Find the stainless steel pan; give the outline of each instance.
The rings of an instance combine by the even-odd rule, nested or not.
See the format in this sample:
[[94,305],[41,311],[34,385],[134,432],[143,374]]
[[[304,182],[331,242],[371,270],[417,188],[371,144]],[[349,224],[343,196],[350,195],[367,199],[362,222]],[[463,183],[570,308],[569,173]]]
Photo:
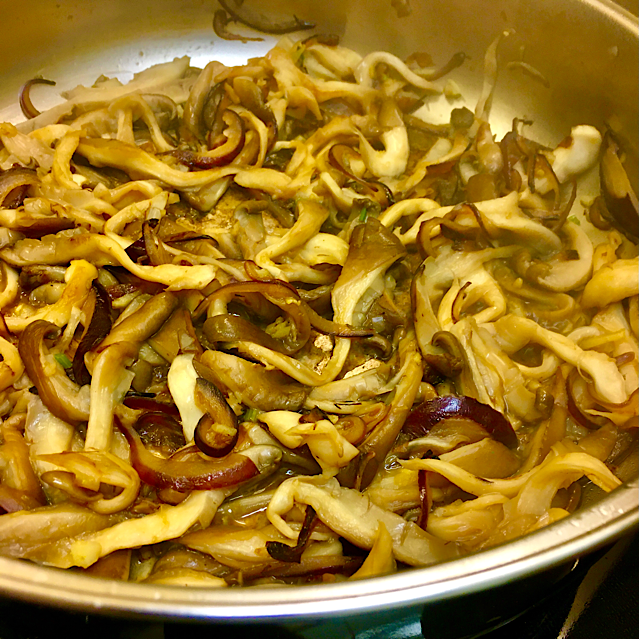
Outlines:
[[[630,157],[630,173],[636,176],[638,131],[638,21],[627,11],[606,0],[410,0],[411,16],[399,18],[389,0],[279,0],[262,4],[261,10],[276,15],[295,15],[317,23],[317,32],[340,34],[343,44],[364,52],[382,48],[403,57],[415,51],[427,51],[440,63],[462,49],[471,60],[453,75],[471,107],[481,87],[483,56],[488,43],[504,28],[515,29],[502,48],[504,59],[523,61],[537,69],[544,80],[525,73],[520,65],[501,70],[491,120],[498,136],[508,131],[515,116],[534,120],[530,136],[554,146],[574,124],[609,125],[621,135]],[[28,600],[88,610],[173,616],[241,619],[317,616],[428,603],[496,587],[556,568],[631,531],[639,521],[637,469],[631,458],[626,465],[626,484],[567,519],[514,542],[444,564],[376,579],[331,585],[293,588],[195,590],[112,582],[0,558],[0,593]],[[102,73],[126,79],[146,66],[187,54],[197,66],[215,58],[232,65],[265,52],[276,40],[266,35],[264,42],[243,44],[217,39],[211,26],[215,3],[201,0],[110,0],[106,3],[87,0],[27,0],[21,3],[3,2],[3,34],[0,45],[3,80],[0,86],[0,120],[21,120],[16,94],[24,81],[39,74],[59,82],[55,90],[38,86],[31,96],[41,110],[56,103],[57,91],[92,82]]]

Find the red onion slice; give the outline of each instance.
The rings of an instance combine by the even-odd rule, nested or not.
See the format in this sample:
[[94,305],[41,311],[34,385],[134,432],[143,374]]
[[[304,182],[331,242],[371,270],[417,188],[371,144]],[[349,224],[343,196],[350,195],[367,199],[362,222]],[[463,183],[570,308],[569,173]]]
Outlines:
[[512,449],[516,448],[518,444],[518,438],[512,426],[501,413],[489,406],[467,396],[442,396],[425,401],[411,412],[404,425],[404,431],[414,438],[425,436],[433,426],[441,421],[452,418],[463,418],[472,420],[480,425],[496,440]]
[[114,416],[114,422],[128,441],[131,451],[131,464],[138,473],[142,481],[159,489],[170,488],[182,492],[193,490],[208,490],[236,485],[257,475],[259,471],[254,462],[246,456],[234,452],[219,460],[210,460],[201,459],[185,461],[179,461],[159,457],[146,450],[137,432]]

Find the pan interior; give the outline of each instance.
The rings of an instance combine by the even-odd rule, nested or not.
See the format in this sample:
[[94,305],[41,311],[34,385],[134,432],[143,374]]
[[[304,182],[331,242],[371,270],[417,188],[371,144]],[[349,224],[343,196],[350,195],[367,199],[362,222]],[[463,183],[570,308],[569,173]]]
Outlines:
[[[359,51],[388,50],[402,58],[416,51],[428,52],[439,65],[461,50],[469,56],[468,62],[450,75],[462,89],[462,98],[452,102],[443,97],[430,107],[432,120],[447,119],[452,107],[468,106],[472,110],[482,87],[484,51],[501,31],[512,30],[500,53],[504,61],[524,62],[537,73],[526,72],[523,64],[501,66],[491,117],[494,132],[498,138],[511,128],[513,117],[532,120],[529,136],[554,147],[576,123],[610,127],[620,135],[629,154],[629,175],[637,176],[638,100],[637,24],[630,14],[607,2],[580,0],[410,0],[411,15],[399,18],[390,1],[344,0],[305,1],[279,0],[267,4],[273,15],[294,15],[317,24],[316,32],[338,34],[343,44]],[[636,465],[628,465],[628,484],[565,522],[508,545],[438,566],[381,579],[335,587],[238,591],[191,591],[105,582],[0,558],[0,592],[26,599],[85,609],[162,615],[232,617],[321,615],[332,611],[380,608],[436,599],[486,587],[541,570],[611,541],[637,524],[638,512]],[[197,0],[149,0],[90,3],[80,0],[33,0],[27,4],[11,3],[4,8],[4,36],[0,41],[0,57],[4,71],[0,94],[0,121],[19,122],[22,118],[16,97],[22,84],[29,78],[40,76],[57,81],[57,87],[37,86],[31,96],[40,111],[59,102],[58,92],[81,84],[90,85],[102,74],[126,81],[145,67],[188,54],[194,66],[203,66],[213,58],[232,66],[265,53],[278,39],[265,34],[263,42],[238,43],[219,40],[212,28],[212,15],[217,6]]]

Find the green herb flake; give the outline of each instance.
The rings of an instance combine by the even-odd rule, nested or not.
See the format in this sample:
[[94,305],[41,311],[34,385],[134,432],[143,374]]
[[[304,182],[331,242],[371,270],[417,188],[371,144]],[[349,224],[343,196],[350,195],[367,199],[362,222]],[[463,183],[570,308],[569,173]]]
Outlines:
[[284,339],[291,335],[293,327],[288,319],[282,317],[278,317],[274,322],[266,327],[265,332],[269,335],[275,339]]
[[63,368],[67,369],[72,367],[72,362],[66,354],[62,353],[55,353],[54,356],[59,365],[60,364]]
[[365,222],[367,218],[368,212],[368,211],[367,207],[363,207],[360,213],[359,217],[359,221],[361,222]]
[[243,417],[243,421],[252,422],[256,422],[258,418],[260,411],[257,409],[253,408],[249,408],[245,413]]
[[574,215],[570,215],[567,219],[571,222],[579,226],[580,226],[581,223],[579,219]]

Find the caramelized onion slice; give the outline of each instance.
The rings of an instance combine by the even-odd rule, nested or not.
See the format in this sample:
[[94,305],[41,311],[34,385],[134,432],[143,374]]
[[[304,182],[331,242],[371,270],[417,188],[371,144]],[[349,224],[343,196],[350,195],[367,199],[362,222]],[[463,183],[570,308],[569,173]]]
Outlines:
[[329,162],[331,166],[340,172],[347,178],[355,182],[361,186],[364,193],[380,205],[384,209],[395,203],[393,195],[390,189],[384,184],[378,181],[372,180],[365,180],[354,175],[350,169],[350,158],[361,160],[361,156],[357,151],[345,144],[336,144],[329,149],[328,156]]
[[420,468],[418,472],[418,484],[420,500],[420,510],[419,517],[416,524],[425,531],[427,528],[429,514],[432,507],[432,491],[430,481],[431,472]]
[[195,404],[207,413],[199,420],[194,433],[194,441],[199,450],[211,457],[218,458],[223,457],[232,451],[238,439],[238,422],[237,417],[220,390],[208,380],[200,377],[196,380],[195,393]]
[[114,421],[117,427],[124,435],[131,449],[131,463],[143,481],[159,489],[170,488],[182,492],[193,490],[209,490],[236,485],[257,475],[259,470],[256,464],[245,455],[233,453],[220,460],[192,459],[188,461],[176,461],[172,459],[164,459],[147,451],[135,430],[114,416]]
[[124,405],[135,410],[141,410],[147,412],[156,412],[163,413],[172,417],[179,419],[180,415],[179,411],[175,405],[158,401],[149,397],[131,395],[126,397],[123,401]]
[[451,418],[465,418],[476,422],[488,431],[494,439],[513,449],[518,446],[518,438],[512,426],[503,415],[493,408],[470,397],[440,396],[426,401],[413,410],[405,422],[404,429],[408,434],[415,438],[424,436],[434,425],[443,420]]
[[297,543],[293,546],[281,542],[271,541],[266,541],[266,549],[269,555],[274,559],[285,562],[300,563],[302,554],[310,540],[311,533],[314,526],[317,521],[316,512],[312,507],[307,505],[303,524],[298,537]]
[[265,33],[282,34],[314,28],[315,24],[301,20],[295,16],[289,20],[281,22],[274,22],[262,14],[253,11],[241,0],[220,0],[219,4],[231,15],[233,19],[254,29]]
[[30,187],[38,183],[38,178],[35,170],[21,167],[13,167],[4,171],[0,171],[0,206],[4,208],[15,208],[21,205]]
[[28,119],[32,119],[40,115],[40,111],[35,108],[32,103],[30,97],[30,90],[33,85],[38,84],[44,84],[52,86],[55,86],[56,82],[54,81],[42,78],[34,78],[27,81],[21,88],[19,96],[19,103],[24,116]]
[[278,130],[277,122],[274,114],[272,110],[265,101],[262,91],[256,83],[248,78],[238,77],[233,81],[233,88],[240,99],[241,103],[262,121],[267,127],[269,131],[269,137],[272,143],[277,138]]
[[109,295],[106,289],[97,280],[93,282],[93,288],[95,292],[95,307],[88,327],[74,355],[72,370],[76,381],[81,386],[90,383],[91,379],[84,362],[84,356],[96,346],[107,336],[110,331],[112,326],[111,309],[111,303]]
[[229,41],[240,41],[244,43],[251,41],[263,41],[263,38],[259,37],[249,37],[243,36],[229,32],[227,28],[229,23],[233,21],[233,20],[224,10],[220,9],[214,13],[213,26],[216,35],[222,39]]
[[45,320],[37,320],[27,325],[20,338],[18,345],[18,350],[28,376],[35,386],[42,401],[50,412],[57,417],[70,424],[75,424],[88,420],[89,415],[78,395],[80,388],[71,382],[61,368],[55,373],[46,372],[43,358],[46,354],[44,339],[49,336],[59,337],[60,330],[57,326]]
[[135,425],[136,430],[144,444],[146,446],[158,452],[163,456],[170,456],[183,448],[186,444],[181,423],[169,414],[162,412],[144,412],[138,419]]

